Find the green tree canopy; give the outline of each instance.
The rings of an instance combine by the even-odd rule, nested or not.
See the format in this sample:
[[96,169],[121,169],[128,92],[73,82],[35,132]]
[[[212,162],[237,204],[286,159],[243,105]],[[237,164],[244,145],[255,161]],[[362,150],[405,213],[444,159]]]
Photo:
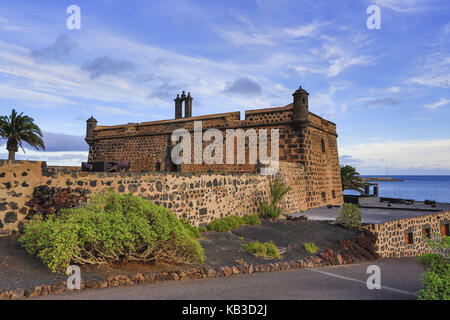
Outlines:
[[9,152],[8,160],[15,160],[15,154],[18,150],[19,145],[24,152],[23,144],[24,142],[38,150],[40,149],[45,150],[45,146],[42,137],[42,133],[39,127],[34,122],[32,118],[21,113],[19,114],[13,109],[10,116],[0,116],[0,137],[6,139],[7,139],[7,149]]
[[343,190],[355,190],[361,193],[364,193],[364,182],[362,178],[360,176],[359,172],[357,172],[355,168],[349,165],[342,166],[341,164],[340,168],[341,170],[341,174],[342,184]]

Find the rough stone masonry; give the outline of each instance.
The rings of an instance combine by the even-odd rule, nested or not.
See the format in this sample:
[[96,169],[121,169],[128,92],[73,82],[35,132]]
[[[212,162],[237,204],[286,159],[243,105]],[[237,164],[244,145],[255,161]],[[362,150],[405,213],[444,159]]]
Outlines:
[[[192,96],[184,93],[175,99],[175,119],[113,126],[99,126],[92,116],[87,122],[86,140],[90,148],[88,161],[131,161],[131,171],[136,172],[162,171],[167,172],[213,172],[236,173],[256,173],[259,165],[248,162],[251,147],[248,139],[245,143],[246,164],[228,164],[224,159],[223,164],[188,164],[174,165],[171,158],[173,144],[170,136],[176,130],[182,128],[194,132],[194,122],[201,121],[203,131],[213,128],[221,131],[224,138],[226,129],[244,130],[253,129],[258,133],[263,129],[270,133],[272,129],[279,129],[279,161],[297,164],[303,168],[304,174],[303,182],[306,194],[304,200],[308,208],[316,207],[333,202],[342,202],[342,190],[338,155],[336,125],[310,112],[308,102],[309,93],[300,87],[293,95],[293,103],[279,108],[271,108],[245,111],[245,120],[240,120],[240,112],[235,112],[192,117]],[[182,116],[183,100],[185,104],[185,117]],[[270,154],[270,137],[269,135],[267,149]],[[192,159],[198,150],[193,150]]]

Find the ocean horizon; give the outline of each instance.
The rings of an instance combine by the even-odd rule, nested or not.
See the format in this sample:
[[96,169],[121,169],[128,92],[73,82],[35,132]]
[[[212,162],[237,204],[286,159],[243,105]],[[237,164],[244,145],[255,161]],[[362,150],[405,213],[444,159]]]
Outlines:
[[[378,181],[379,187],[379,193],[380,197],[386,197],[410,199],[418,201],[431,200],[442,203],[450,203],[450,175],[361,175],[361,177],[389,177],[395,179],[401,179],[405,181]],[[357,191],[346,190],[343,194],[359,194]]]

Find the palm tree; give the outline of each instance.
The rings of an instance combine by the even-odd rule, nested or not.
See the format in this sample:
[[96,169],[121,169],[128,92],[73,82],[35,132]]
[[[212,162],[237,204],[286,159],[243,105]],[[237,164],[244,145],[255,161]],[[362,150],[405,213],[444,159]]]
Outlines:
[[355,168],[349,165],[342,166],[341,164],[340,168],[341,170],[341,174],[342,184],[343,190],[355,190],[361,193],[364,193],[364,182],[360,175],[356,170]]
[[45,146],[42,137],[42,133],[39,127],[35,124],[33,119],[21,113],[19,114],[13,109],[10,116],[0,116],[0,137],[6,139],[7,139],[7,149],[9,152],[8,160],[15,160],[15,154],[18,150],[19,145],[25,154],[25,151],[23,147],[23,141],[38,150],[40,149],[45,150]]

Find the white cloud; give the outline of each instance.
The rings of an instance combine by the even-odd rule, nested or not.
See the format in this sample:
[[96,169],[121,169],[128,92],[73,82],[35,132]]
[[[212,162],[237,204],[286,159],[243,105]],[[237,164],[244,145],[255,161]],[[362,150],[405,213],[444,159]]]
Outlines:
[[311,24],[299,26],[300,27],[288,28],[284,29],[283,32],[289,37],[296,38],[305,37],[309,37],[314,36],[321,27],[327,24],[328,23],[323,23],[315,21],[315,22],[311,23]]
[[324,45],[325,57],[329,58],[329,62],[330,64],[327,70],[327,74],[330,78],[336,76],[342,72],[346,69],[352,66],[359,65],[366,65],[372,63],[372,58],[368,56],[364,55],[354,55],[354,53],[349,50],[347,50],[340,46],[329,44]]
[[241,31],[234,31],[222,29],[220,32],[221,35],[224,39],[237,46],[248,45],[255,45],[272,46],[276,44],[271,38],[271,36],[263,33],[248,33]]
[[11,23],[8,19],[0,17],[0,30],[9,31],[17,31],[22,30],[22,28],[18,26]]
[[423,0],[375,0],[375,4],[385,7],[400,13],[411,13],[419,11],[424,9],[424,4],[427,2]]
[[440,101],[434,103],[428,104],[425,105],[425,108],[427,108],[431,110],[434,110],[445,105],[449,104],[450,102],[450,100],[449,99],[441,98]]
[[[25,148],[25,154],[21,150],[16,153],[16,159],[19,160],[42,161],[46,161],[48,165],[61,166],[81,166],[81,162],[87,161],[88,155],[88,151],[68,151],[54,152],[38,151],[31,149]],[[7,158],[8,152],[6,149],[6,145],[2,145],[4,146],[0,146],[0,158]]]
[[439,139],[435,140],[387,140],[379,142],[354,144],[350,145],[340,144],[338,153],[352,156],[352,157],[361,161],[361,166],[368,167],[411,168],[424,168],[433,169],[437,168],[446,169],[450,169],[450,139]]

